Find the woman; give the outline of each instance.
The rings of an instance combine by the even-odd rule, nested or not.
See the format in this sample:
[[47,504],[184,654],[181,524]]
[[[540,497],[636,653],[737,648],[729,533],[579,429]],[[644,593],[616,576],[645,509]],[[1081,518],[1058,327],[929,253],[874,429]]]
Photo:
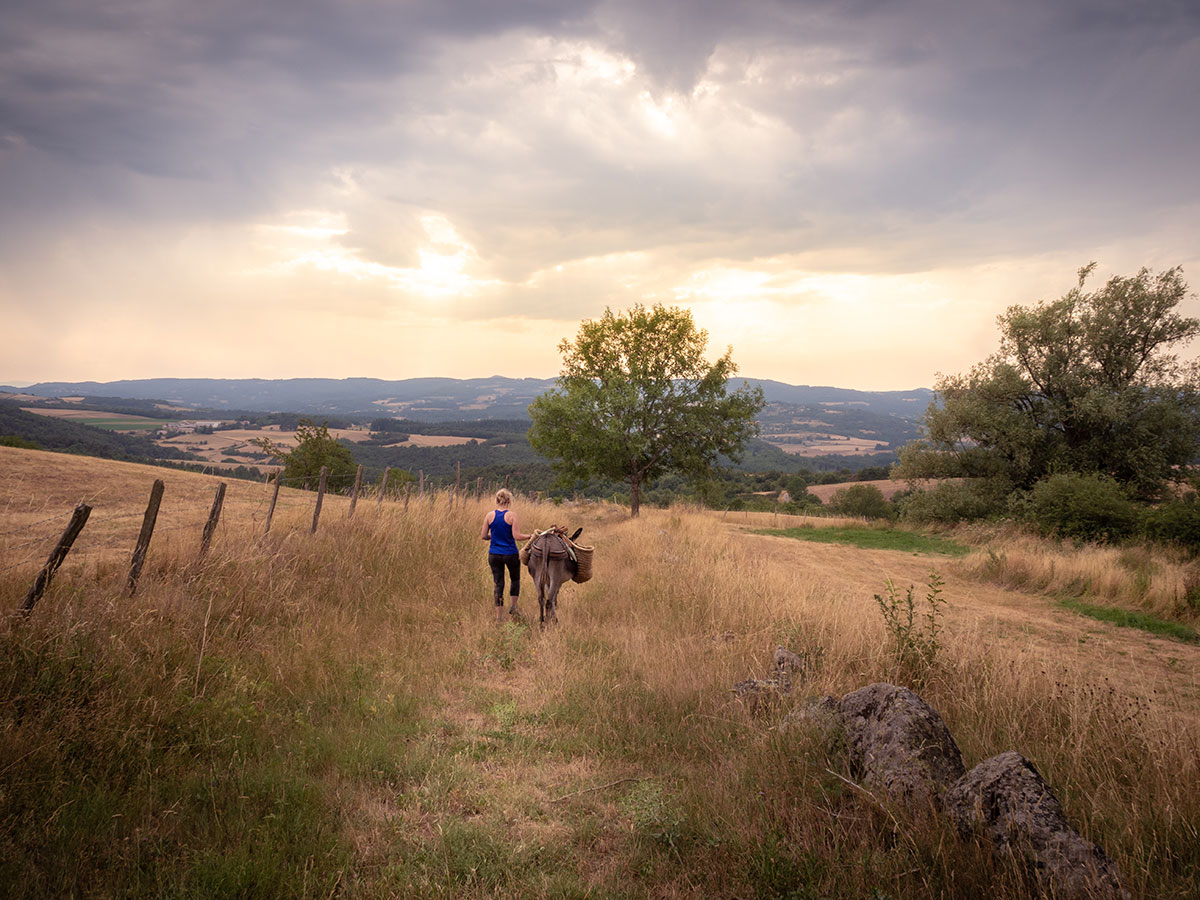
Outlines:
[[490,540],[488,559],[494,581],[494,600],[498,622],[503,622],[503,603],[504,571],[507,566],[510,583],[510,615],[518,615],[517,606],[520,584],[520,563],[517,542],[527,540],[532,536],[520,531],[515,513],[510,508],[513,497],[507,489],[501,488],[495,495],[496,509],[486,514],[480,539]]

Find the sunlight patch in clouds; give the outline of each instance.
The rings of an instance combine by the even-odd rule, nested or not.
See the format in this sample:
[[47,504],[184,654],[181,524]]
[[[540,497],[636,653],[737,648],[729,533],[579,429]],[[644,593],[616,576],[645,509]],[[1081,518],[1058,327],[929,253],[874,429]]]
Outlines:
[[573,82],[577,85],[592,88],[598,83],[619,86],[630,82],[636,71],[636,67],[632,60],[590,43],[567,41],[554,41],[544,38],[534,41],[533,53],[537,56],[550,60],[557,79],[561,82]]
[[641,113],[643,118],[654,132],[665,138],[676,138],[680,134],[673,117],[674,97],[668,96],[660,103],[655,101],[648,91],[642,91],[637,98]]
[[428,212],[418,218],[426,240],[415,250],[421,265],[414,267],[395,266],[364,259],[357,250],[334,241],[349,231],[345,216],[338,213],[297,213],[295,223],[261,225],[262,232],[292,239],[275,243],[274,251],[281,257],[269,268],[275,273],[288,273],[308,269],[339,275],[354,281],[375,281],[403,291],[416,298],[441,299],[448,297],[472,297],[483,289],[497,285],[498,281],[473,274],[481,267],[474,247],[461,236],[450,221],[441,214]]

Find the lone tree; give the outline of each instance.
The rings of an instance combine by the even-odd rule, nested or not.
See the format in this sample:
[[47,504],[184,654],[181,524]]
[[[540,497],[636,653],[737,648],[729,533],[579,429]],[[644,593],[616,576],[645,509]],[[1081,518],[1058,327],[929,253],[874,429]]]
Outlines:
[[1095,263],[1080,269],[1077,285],[1059,300],[1031,307],[1012,306],[997,319],[1002,333],[999,351],[966,374],[940,377],[935,387],[942,400],[926,412],[927,438],[903,447],[895,475],[907,478],[960,476],[990,479],[1000,492],[1030,488],[1053,473],[1072,473],[1107,475],[1141,497],[1155,497],[1168,480],[1182,480],[1195,457],[1200,437],[1200,402],[1194,368],[1184,367],[1172,352],[1200,333],[1200,321],[1175,312],[1189,290],[1179,266],[1156,275],[1144,268],[1133,277],[1113,277],[1101,288],[1089,293],[1084,287]]
[[761,389],[746,386],[729,393],[726,382],[737,370],[729,350],[711,366],[704,357],[708,334],[695,326],[690,311],[656,304],[650,310],[639,303],[625,313],[606,312],[600,319],[583,321],[574,342],[565,340],[558,346],[565,363],[556,388],[538,397],[529,408],[533,423],[528,435],[532,448],[555,461],[555,467],[563,481],[597,476],[630,484],[632,517],[639,514],[642,486],[670,470],[698,479],[710,473],[721,454],[737,460],[758,429],[756,418],[764,403]]
[[353,483],[357,470],[351,451],[331,436],[325,423],[318,426],[310,419],[300,419],[296,432],[297,446],[290,451],[266,438],[255,439],[251,442],[260,447],[284,466],[284,479],[294,482],[310,479],[314,485],[322,467],[327,467],[327,488],[337,492],[348,487]]

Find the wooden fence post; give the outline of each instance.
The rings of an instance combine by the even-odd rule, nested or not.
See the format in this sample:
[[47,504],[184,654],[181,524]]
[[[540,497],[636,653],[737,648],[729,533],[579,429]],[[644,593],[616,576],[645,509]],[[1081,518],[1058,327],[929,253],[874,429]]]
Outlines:
[[54,574],[67,555],[74,541],[85,525],[93,508],[81,502],[74,510],[72,518],[23,601],[20,612],[28,616],[49,585]]
[[263,534],[265,535],[269,533],[270,528],[278,497],[280,488],[283,478],[284,469],[281,467],[276,474],[273,494],[267,514],[265,526]]
[[482,498],[482,476],[476,478],[476,498],[477,500]]
[[199,556],[203,557],[207,552],[218,523],[222,509],[226,488],[226,484],[222,482],[218,486],[210,514],[203,531],[202,540]]
[[510,489],[510,481],[511,475],[506,474],[505,479],[505,489]]
[[383,498],[385,494],[390,470],[390,466],[387,466],[384,471],[377,501],[377,510],[381,509]]
[[363,467],[360,463],[357,468],[355,481],[353,486],[350,505],[348,513],[348,518],[352,518],[354,514],[360,489],[363,471]]
[[156,480],[153,484],[148,505],[144,516],[142,525],[132,557],[130,567],[127,584],[129,596],[133,595],[135,591],[155,525],[164,490],[164,481]]
[[419,496],[424,497],[425,476],[422,468],[419,471]]
[[316,504],[314,510],[311,533],[316,533],[324,495],[326,489],[327,473],[327,466],[321,466]]

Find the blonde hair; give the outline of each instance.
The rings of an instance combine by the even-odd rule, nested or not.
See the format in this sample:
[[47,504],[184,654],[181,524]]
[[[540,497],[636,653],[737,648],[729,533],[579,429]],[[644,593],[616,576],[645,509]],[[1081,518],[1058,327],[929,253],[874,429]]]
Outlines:
[[513,497],[510,491],[505,488],[501,488],[496,492],[495,499],[498,506],[508,506],[511,504]]

